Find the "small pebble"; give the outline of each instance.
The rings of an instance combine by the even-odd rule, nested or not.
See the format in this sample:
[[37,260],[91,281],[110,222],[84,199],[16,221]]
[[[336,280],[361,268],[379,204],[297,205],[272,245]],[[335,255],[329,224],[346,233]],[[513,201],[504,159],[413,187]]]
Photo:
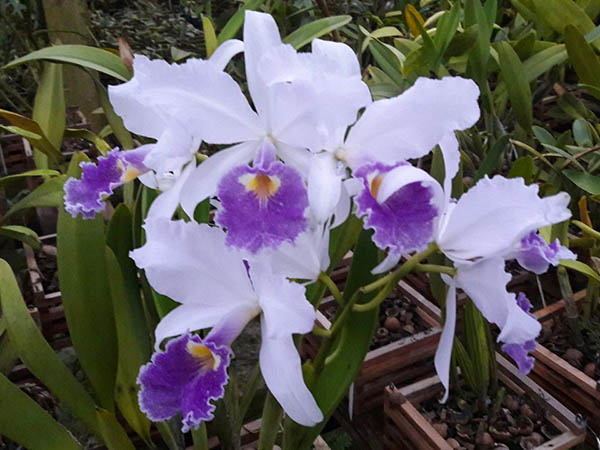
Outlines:
[[413,325],[409,324],[408,324],[404,326],[403,325],[402,330],[409,334],[414,334],[415,330]]
[[596,364],[592,362],[586,364],[583,370],[584,373],[588,376],[592,378],[595,378],[596,370]]
[[486,432],[483,432],[476,437],[476,444],[479,446],[490,446],[494,444],[494,440],[490,434]]
[[461,445],[460,444],[456,439],[452,438],[447,438],[449,439],[446,439],[447,444],[453,449],[457,450],[461,449]]
[[576,367],[580,367],[581,365],[581,361],[583,357],[583,353],[580,351],[574,348],[570,348],[563,354],[563,359],[568,362],[572,365]]
[[396,332],[400,330],[401,325],[399,321],[396,317],[390,316],[391,317],[387,317],[384,323],[384,328],[391,332]]
[[510,411],[514,412],[519,410],[519,401],[516,397],[511,395],[507,395],[504,400],[503,403],[506,408]]
[[431,426],[441,435],[441,437],[445,439],[447,437],[448,431],[448,425],[445,423],[435,423]]
[[520,411],[522,415],[531,419],[535,418],[535,413],[531,407],[527,404],[523,404],[520,408]]

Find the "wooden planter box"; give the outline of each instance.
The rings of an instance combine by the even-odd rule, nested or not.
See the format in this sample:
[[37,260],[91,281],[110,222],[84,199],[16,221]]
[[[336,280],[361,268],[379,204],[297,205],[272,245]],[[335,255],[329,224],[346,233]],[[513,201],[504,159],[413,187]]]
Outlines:
[[[453,450],[450,446],[417,409],[421,402],[438,398],[442,392],[443,388],[437,376],[433,376],[412,385],[399,389],[388,387],[385,391],[384,411],[385,415],[384,448],[390,450],[394,449],[425,450]],[[585,427],[579,423],[575,415],[530,379],[519,374],[518,370],[500,355],[496,353],[499,380],[511,391],[519,395],[527,393],[537,399],[543,404],[549,421],[563,433],[535,448],[537,450],[564,450],[569,449],[584,441],[585,437]]]
[[[416,312],[424,322],[430,325],[430,329],[388,344],[367,353],[363,364],[353,384],[349,396],[352,400],[352,416],[357,416],[365,413],[383,404],[383,389],[391,382],[406,384],[430,372],[433,367],[433,357],[437,348],[441,332],[439,324],[435,317],[440,314],[438,308],[408,284],[402,281],[398,284],[404,295],[417,305]],[[319,349],[321,339],[314,335],[309,335],[304,339],[303,350],[308,357],[314,357]],[[316,325],[329,330],[331,322],[318,310]],[[327,298],[323,303],[334,302],[334,298]]]

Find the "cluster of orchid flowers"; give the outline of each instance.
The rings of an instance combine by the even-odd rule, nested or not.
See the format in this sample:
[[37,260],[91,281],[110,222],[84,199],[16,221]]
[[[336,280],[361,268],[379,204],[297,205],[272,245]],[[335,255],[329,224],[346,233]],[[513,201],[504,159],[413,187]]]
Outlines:
[[[442,276],[448,285],[445,325],[434,363],[447,391],[456,315],[456,288],[464,290],[487,319],[500,328],[499,340],[524,373],[532,369],[532,358],[528,356],[542,327],[529,312],[528,299],[507,292],[506,260],[515,259],[525,268],[539,274],[573,254],[557,242],[547,245],[537,229],[569,219],[568,196],[564,193],[540,199],[536,185],[527,186],[522,179],[483,178],[457,201],[451,198],[451,181],[458,171],[460,154],[454,132],[472,127],[479,118],[478,87],[464,78],[418,79],[413,86],[395,98],[372,101],[355,54],[346,44],[314,39],[311,52],[300,53],[282,42],[275,21],[268,14],[246,11],[243,43],[233,39],[222,44],[208,60],[190,59],[180,65],[136,55],[132,80],[109,89],[111,103],[130,131],[157,141],[128,151],[113,150],[96,164],[83,162],[81,179],[69,179],[65,185],[65,210],[91,218],[104,209],[104,200],[120,185],[136,178],[161,193],[152,204],[145,222],[146,244],[130,254],[156,291],[181,304],[162,319],[155,330],[156,353],[139,375],[141,409],[155,422],[182,414],[184,432],[214,417],[214,401],[224,395],[232,343],[252,318],[260,316],[262,335],[259,363],[266,385],[291,419],[308,427],[323,421],[323,414],[303,380],[300,358],[292,336],[312,331],[316,312],[305,296],[305,286],[329,269],[329,232],[354,214],[363,219],[364,228],[374,230],[372,241],[388,255],[373,273],[383,273],[395,268],[401,257],[430,248],[438,249],[455,264],[455,276]],[[407,161],[423,157],[439,144],[445,160],[444,185]],[[236,81],[224,70],[230,58],[243,51],[252,108]],[[208,198],[216,209],[213,226],[193,221],[196,205]],[[197,164],[197,152],[201,142],[228,146]],[[173,220],[180,207],[191,220]],[[204,338],[190,332],[210,328]]]

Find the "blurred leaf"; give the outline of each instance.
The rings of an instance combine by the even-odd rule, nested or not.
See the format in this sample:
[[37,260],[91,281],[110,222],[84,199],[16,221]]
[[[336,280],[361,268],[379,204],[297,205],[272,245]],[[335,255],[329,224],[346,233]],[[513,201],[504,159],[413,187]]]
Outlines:
[[505,42],[500,42],[495,46],[499,56],[501,73],[507,87],[508,95],[511,102],[513,112],[518,123],[527,133],[531,128],[533,119],[532,98],[530,87],[521,63],[518,56],[509,43]]
[[[493,27],[493,22],[489,24],[488,17],[488,12],[481,3],[480,0],[466,0],[464,10],[465,26],[478,25],[478,38],[475,46],[469,54],[469,66],[473,72],[475,78],[480,86],[487,81],[487,65],[490,53],[490,40]],[[485,3],[493,6],[492,0],[489,0]]]
[[566,92],[558,97],[557,101],[557,105],[570,117],[574,120],[580,118],[589,119],[593,119],[594,115],[585,105],[582,101],[570,93]]
[[439,60],[445,53],[453,39],[457,31],[460,18],[461,8],[456,2],[451,8],[451,9],[443,14],[438,22],[435,34],[433,38],[438,55]]
[[586,41],[582,33],[575,27],[571,25],[567,25],[564,30],[564,34],[565,42],[570,62],[573,66],[581,82],[600,88],[600,59],[596,56],[595,52],[592,48]]
[[83,448],[74,438],[70,432],[59,423],[30,397],[7,379],[4,375],[0,374],[0,434],[17,443],[31,450],[79,450]]
[[560,265],[579,272],[587,277],[591,280],[595,281],[600,282],[600,276],[597,271],[596,271],[586,264],[580,261],[565,259],[560,260]]
[[6,186],[24,177],[35,176],[42,176],[47,177],[60,175],[59,171],[48,169],[37,169],[28,171],[17,174],[10,175],[0,178],[0,187]]
[[206,58],[209,58],[217,48],[217,39],[214,26],[210,18],[206,15],[202,15],[202,21],[204,36],[206,51]]
[[86,129],[65,128],[64,138],[73,138],[82,139],[92,143],[103,156],[106,156],[107,152],[111,150],[111,146],[103,139],[91,131]]
[[556,146],[551,145],[547,144],[542,144],[545,149],[555,156],[559,156],[566,159],[572,163],[577,167],[583,172],[586,172],[585,168],[579,162],[579,161],[566,151]]
[[513,164],[508,174],[508,178],[516,178],[520,177],[525,180],[526,184],[530,184],[533,180],[533,175],[535,168],[535,164],[533,158],[530,156],[524,156],[517,159]]
[[[45,63],[42,75],[39,81],[34,103],[32,117],[39,125],[44,134],[54,149],[61,150],[63,135],[66,123],[66,112],[63,81],[63,69],[61,64]],[[37,168],[40,169],[48,168],[48,160],[46,156],[47,152],[44,148],[39,148],[34,142],[34,160]],[[55,156],[48,155],[59,161],[63,156]]]
[[4,236],[9,238],[18,240],[28,245],[33,248],[39,248],[40,244],[39,239],[37,233],[33,230],[27,227],[18,225],[8,225],[0,227],[0,235]]
[[[92,386],[100,404],[111,412],[114,408],[114,393],[117,368],[117,339],[105,257],[104,221],[100,214],[93,219],[74,218],[61,207],[59,210],[57,247],[58,251],[58,270],[63,304],[72,342],[82,366]],[[76,152],[69,167],[69,176],[77,176],[80,171],[79,164],[86,156]]]
[[478,37],[478,25],[472,25],[464,30],[463,32],[455,35],[449,45],[445,53],[445,57],[459,56],[463,55],[470,50],[477,41]]
[[98,95],[100,103],[104,112],[106,118],[109,123],[113,133],[119,142],[122,149],[131,149],[135,146],[130,132],[124,126],[122,118],[116,114],[109,99],[106,88],[101,84],[99,80],[95,78],[96,91]]
[[583,34],[587,33],[595,28],[593,21],[589,17],[582,8],[577,5],[573,0],[533,0],[536,9],[537,17],[540,18],[556,32],[563,33],[566,26],[571,25],[577,28]]
[[577,119],[573,122],[572,129],[574,139],[579,147],[591,147],[593,144],[593,138],[590,125],[586,120],[582,119]]
[[114,77],[122,81],[126,81],[130,79],[131,75],[119,56],[111,52],[99,48],[82,45],[55,45],[32,52],[5,65],[3,69],[11,68],[24,63],[43,60],[52,62],[73,64],[98,71]]
[[421,28],[417,24],[424,25],[424,20],[416,8],[410,4],[405,5],[405,16],[406,22],[409,28],[411,35],[415,38],[421,35]]
[[394,51],[388,46],[376,40],[374,40],[369,43],[369,49],[378,65],[383,71],[387,75],[400,87],[404,85],[404,79],[402,75],[402,62]]
[[560,172],[563,174],[576,185],[583,190],[592,195],[596,195],[600,194],[600,177],[586,173],[571,169],[567,169]]
[[245,10],[255,10],[259,8],[262,4],[264,0],[247,0],[238,10],[228,21],[222,29],[217,38],[218,45],[222,44],[226,40],[234,38],[242,27],[244,20]]
[[542,144],[556,145],[556,141],[551,133],[545,129],[538,126],[533,126],[532,129],[534,134],[538,141]]
[[[63,157],[59,150],[60,147],[55,147],[50,141],[38,123],[34,120],[13,112],[1,109],[0,110],[0,116],[12,124],[12,127],[0,125],[0,127],[7,129],[28,139],[34,147],[41,151],[55,160],[60,161]],[[27,131],[25,133],[21,132],[21,130]]]
[[341,15],[339,16],[333,16],[320,19],[310,22],[298,28],[283,39],[283,42],[292,45],[294,48],[299,49],[310,42],[314,39],[327,34],[349,23],[352,19],[352,17],[348,15]]
[[368,32],[362,25],[359,29],[367,37],[362,41],[361,48],[361,52],[362,54],[367,47],[371,40],[376,39],[380,39],[388,37],[395,37],[402,36],[402,32],[396,28],[391,26],[382,27],[372,32]]
[[67,176],[59,176],[46,181],[25,197],[12,206],[6,214],[0,219],[0,223],[5,223],[7,219],[17,212],[28,208],[37,207],[59,207],[62,205],[64,195],[63,186]]
[[531,0],[510,0],[510,3],[514,6],[518,13],[522,15],[526,20],[533,22],[537,21],[537,17],[535,13],[535,6],[531,2]]
[[486,155],[474,177],[474,183],[485,175],[490,175],[498,171],[501,165],[503,155],[508,147],[509,141],[509,135],[502,135],[494,144],[490,151],[488,151]]

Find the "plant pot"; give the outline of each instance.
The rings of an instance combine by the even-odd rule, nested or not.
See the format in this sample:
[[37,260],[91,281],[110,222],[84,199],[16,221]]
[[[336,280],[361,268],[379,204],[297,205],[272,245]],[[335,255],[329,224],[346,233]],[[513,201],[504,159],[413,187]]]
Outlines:
[[[384,410],[385,418],[384,449],[439,450],[452,450],[451,446],[423,415],[418,410],[419,405],[423,402],[437,399],[444,390],[437,376],[432,376],[423,380],[400,389],[386,387]],[[520,396],[526,394],[541,405],[541,410],[545,411],[546,419],[561,433],[540,445],[536,446],[534,450],[564,450],[572,448],[585,440],[585,427],[579,422],[574,414],[550,395],[532,380],[519,374],[518,370],[497,352],[496,356],[499,381],[514,395]]]
[[[401,281],[398,286],[403,296],[415,306],[415,312],[427,326],[426,330],[390,343],[368,352],[361,368],[352,386],[348,398],[340,407],[348,410],[351,404],[352,418],[368,412],[383,404],[383,390],[390,382],[403,383],[409,383],[431,371],[433,367],[433,359],[440,337],[441,330],[435,316],[440,314],[438,308],[430,302],[426,298],[405,282]],[[314,357],[319,349],[321,340],[318,336],[311,334],[304,339],[303,351],[307,357]],[[331,323],[321,310],[330,306],[336,301],[332,298],[326,298],[317,312],[316,325],[325,329],[330,329]]]

